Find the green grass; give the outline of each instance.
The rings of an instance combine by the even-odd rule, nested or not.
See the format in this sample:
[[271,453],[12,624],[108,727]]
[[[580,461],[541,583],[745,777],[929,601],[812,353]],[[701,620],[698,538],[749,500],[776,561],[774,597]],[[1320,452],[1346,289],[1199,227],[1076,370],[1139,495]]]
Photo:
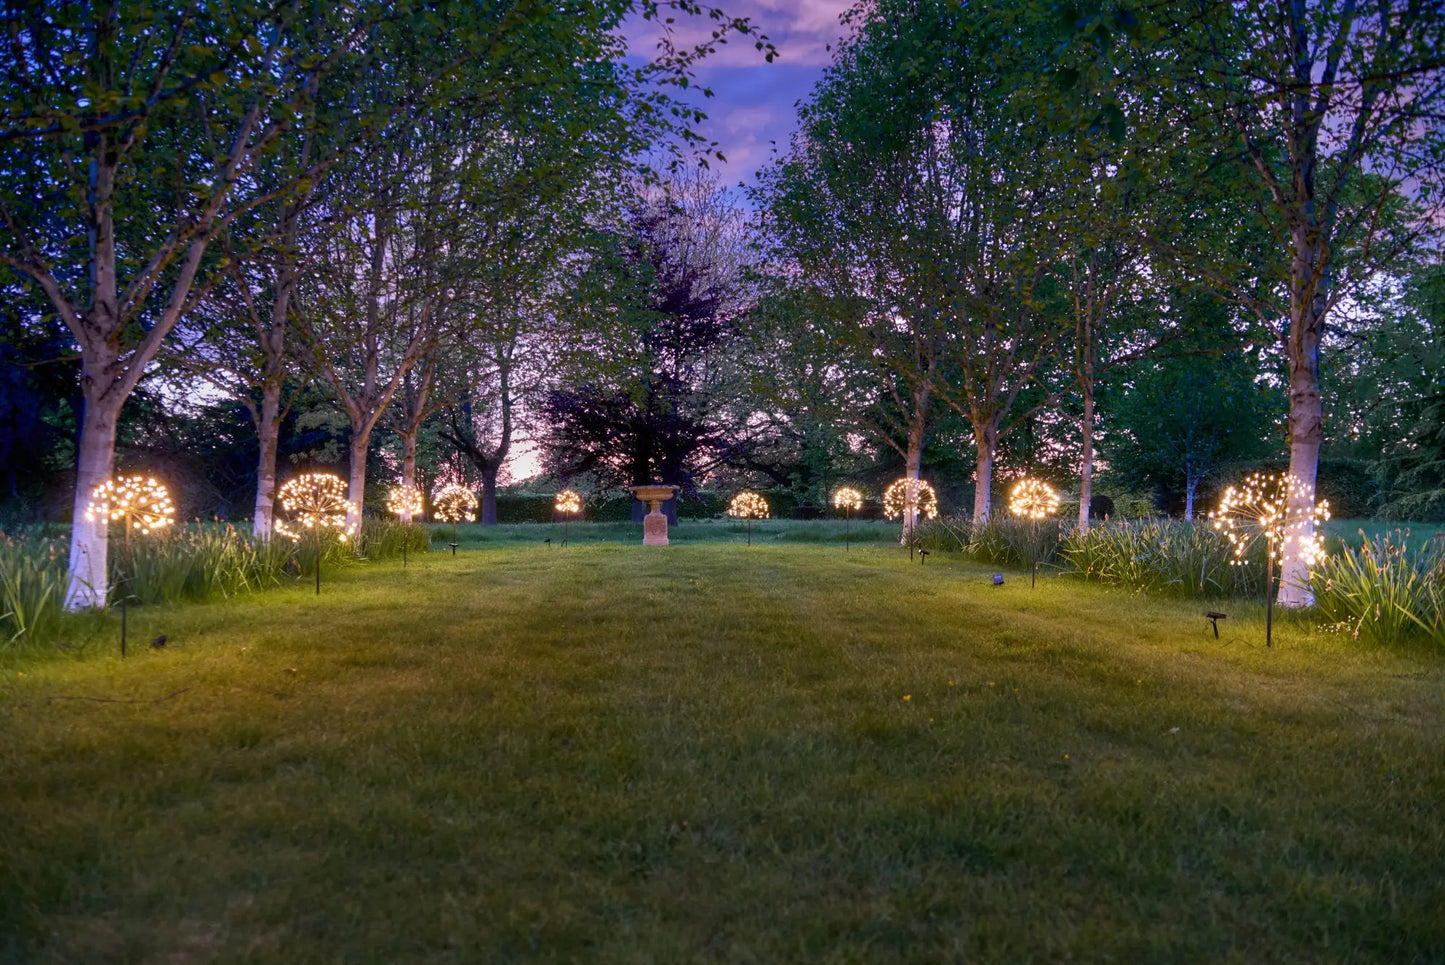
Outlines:
[[1439,961],[1445,938],[1445,663],[1423,652],[1371,649],[1288,617],[1264,650],[1262,608],[1232,602],[1217,642],[1195,606],[1053,577],[991,585],[987,568],[936,555],[923,567],[895,547],[586,544],[563,549],[517,542],[337,570],[316,599],[307,586],[131,613],[133,640],[167,633],[168,646],[119,661],[109,641],[66,653],[17,651],[0,658],[0,961],[467,961]]
[[[669,529],[669,542],[676,544],[751,542],[760,545],[789,543],[855,545],[897,545],[901,532],[899,523],[883,520],[861,521],[821,520],[803,521],[776,519],[747,521],[731,519],[685,519]],[[638,544],[641,539],[641,524],[632,522],[528,523],[494,525],[460,524],[456,529],[456,540],[460,550],[505,544],[527,544],[560,546],[565,538],[569,544],[607,543]],[[448,524],[427,524],[432,532],[433,550],[446,550],[452,539],[453,528]]]

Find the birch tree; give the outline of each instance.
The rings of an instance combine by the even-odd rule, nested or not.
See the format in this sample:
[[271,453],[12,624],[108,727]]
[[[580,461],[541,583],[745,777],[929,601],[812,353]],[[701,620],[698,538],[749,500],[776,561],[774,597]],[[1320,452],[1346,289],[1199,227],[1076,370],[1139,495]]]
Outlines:
[[[1325,412],[1320,386],[1320,355],[1332,316],[1343,303],[1409,251],[1434,245],[1445,222],[1445,23],[1437,5],[1409,0],[1336,0],[1226,3],[1215,0],[1193,0],[1186,29],[1167,31],[1159,24],[1145,60],[1156,77],[1135,72],[1119,79],[1177,99],[1179,113],[1188,123],[1144,133],[1169,150],[1237,157],[1260,223],[1274,240],[1267,261],[1237,269],[1226,262],[1190,260],[1194,269],[1248,306],[1277,341],[1284,358],[1289,400],[1289,473],[1299,480],[1287,513],[1303,534],[1310,533]],[[1291,544],[1285,547],[1278,601],[1294,608],[1312,604],[1305,564]],[[1263,272],[1267,285],[1240,286],[1237,275]],[[1212,152],[1199,133],[1218,132]],[[1184,253],[1162,244],[1158,249],[1177,257]]]

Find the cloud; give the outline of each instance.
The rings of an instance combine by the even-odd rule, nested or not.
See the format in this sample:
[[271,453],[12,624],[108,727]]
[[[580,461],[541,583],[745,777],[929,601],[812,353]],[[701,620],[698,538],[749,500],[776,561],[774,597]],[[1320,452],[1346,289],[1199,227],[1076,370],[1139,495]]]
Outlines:
[[[708,141],[714,141],[727,160],[724,165],[712,160],[712,167],[726,183],[753,182],[758,169],[767,163],[775,148],[786,151],[796,124],[796,103],[808,97],[846,32],[838,17],[853,6],[853,0],[719,0],[728,16],[744,16],[777,47],[778,57],[768,64],[750,36],[733,36],[727,44],[695,66],[697,85],[712,90],[715,96],[705,99],[694,89],[672,92],[709,115],[696,131]],[[716,23],[708,18],[676,15],[672,30],[672,42],[680,48],[709,40]],[[624,28],[633,57],[652,57],[660,34],[660,25],[632,18]]]
[[[777,50],[777,60],[791,65],[821,67],[830,62],[829,45],[835,46],[846,33],[838,18],[853,5],[851,0],[730,0],[721,6],[730,17],[747,17],[754,29],[767,37]],[[729,34],[726,42],[704,61],[704,68],[765,65],[764,54],[756,48],[757,38],[752,35]],[[672,43],[680,48],[691,47],[711,40],[718,23],[705,16],[676,15],[670,27]],[[664,25],[632,17],[623,28],[635,55],[654,56]]]

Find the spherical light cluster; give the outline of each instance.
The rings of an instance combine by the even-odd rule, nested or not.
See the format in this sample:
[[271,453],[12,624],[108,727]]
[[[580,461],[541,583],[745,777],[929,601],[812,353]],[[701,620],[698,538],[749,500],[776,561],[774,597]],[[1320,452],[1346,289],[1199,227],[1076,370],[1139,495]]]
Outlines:
[[410,515],[414,516],[422,514],[423,508],[423,494],[419,488],[405,484],[400,484],[391,488],[387,497],[386,506],[388,512],[398,516]]
[[1331,517],[1327,501],[1319,501],[1308,514],[1290,519],[1289,508],[1291,501],[1308,493],[1308,488],[1293,474],[1251,473],[1237,486],[1231,486],[1225,492],[1216,511],[1209,515],[1215,529],[1225,534],[1233,548],[1233,565],[1242,565],[1249,547],[1260,536],[1264,537],[1276,560],[1298,559],[1312,566],[1325,556],[1324,542],[1314,527]]
[[913,506],[917,517],[928,519],[935,518],[938,514],[938,503],[936,494],[932,486],[927,481],[902,478],[894,482],[885,490],[883,506],[885,516],[892,518],[902,518],[909,506]]
[[456,484],[450,484],[442,489],[434,499],[434,517],[437,521],[454,523],[475,521],[478,501],[474,493]]
[[563,490],[557,494],[554,505],[555,511],[565,515],[581,514],[582,509],[581,498],[576,492],[569,490]]
[[172,524],[175,519],[175,510],[167,489],[163,484],[151,477],[130,476],[104,480],[93,489],[86,513],[86,521],[123,522],[145,535]]
[[746,519],[765,519],[770,517],[769,505],[763,496],[753,492],[745,491],[737,494],[731,502],[727,514],[732,517]]
[[1042,480],[1025,478],[1015,485],[1010,495],[1009,506],[1010,513],[1016,516],[1037,520],[1049,517],[1057,513],[1060,502],[1059,496],[1051,486]]
[[328,473],[309,473],[295,477],[282,486],[277,495],[288,520],[276,521],[275,529],[288,538],[299,539],[304,535],[324,529],[337,529],[343,541],[348,536],[347,517],[351,504],[347,497],[347,484],[336,475]]
[[833,504],[836,509],[848,511],[859,511],[863,505],[863,495],[859,490],[849,487],[840,487],[833,495]]

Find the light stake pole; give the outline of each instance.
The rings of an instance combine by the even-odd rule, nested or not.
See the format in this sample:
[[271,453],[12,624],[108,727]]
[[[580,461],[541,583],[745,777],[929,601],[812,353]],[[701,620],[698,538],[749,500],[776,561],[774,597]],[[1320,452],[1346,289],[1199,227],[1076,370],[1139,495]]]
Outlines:
[[737,494],[730,503],[728,511],[729,516],[735,518],[742,518],[746,521],[747,545],[751,545],[751,523],[753,519],[766,519],[770,517],[770,508],[766,500],[762,495],[752,492],[745,491]]
[[1010,494],[1009,512],[1018,517],[1029,520],[1030,534],[1031,589],[1036,588],[1037,573],[1039,568],[1040,521],[1055,514],[1058,509],[1060,500],[1054,489],[1045,481],[1026,477],[1017,483]]
[[1272,647],[1272,630],[1274,595],[1274,548],[1277,544],[1285,547],[1281,554],[1289,553],[1309,566],[1324,556],[1324,543],[1315,528],[1330,517],[1328,502],[1323,501],[1291,507],[1291,499],[1303,501],[1309,490],[1295,476],[1252,473],[1244,478],[1239,485],[1227,488],[1216,511],[1210,514],[1214,529],[1224,533],[1232,545],[1233,553],[1232,565],[1244,566],[1248,548],[1259,535],[1264,537],[1266,553],[1266,648]]
[[124,521],[124,571],[117,582],[121,591],[121,656],[125,659],[127,648],[128,614],[128,586],[135,576],[131,536],[133,524],[137,523],[148,533],[172,524],[174,520],[174,507],[165,486],[150,477],[131,476],[105,479],[92,490],[85,516],[87,522],[104,524],[108,543],[111,521]]
[[851,487],[840,487],[833,495],[833,504],[835,508],[842,509],[845,515],[845,552],[849,551],[851,543],[851,514],[853,510],[862,508],[863,500],[861,492]]

